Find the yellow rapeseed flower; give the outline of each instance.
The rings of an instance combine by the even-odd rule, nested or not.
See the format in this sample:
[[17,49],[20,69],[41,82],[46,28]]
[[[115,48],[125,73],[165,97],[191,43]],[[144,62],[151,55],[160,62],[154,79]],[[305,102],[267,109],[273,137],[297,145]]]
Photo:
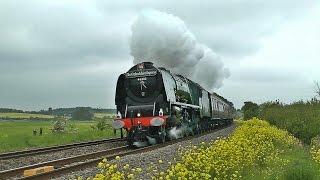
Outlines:
[[[227,138],[217,137],[217,140],[206,143],[202,142],[197,146],[190,144],[188,149],[178,151],[182,154],[178,161],[175,157],[173,163],[169,161],[169,168],[164,172],[158,173],[158,169],[154,167],[155,163],[151,163],[147,170],[147,174],[153,179],[212,179],[216,180],[221,179],[241,179],[245,169],[262,165],[266,165],[272,163],[281,167],[287,165],[289,160],[281,159],[281,155],[284,151],[277,148],[276,143],[286,147],[290,147],[299,143],[297,139],[292,136],[286,131],[280,130],[269,124],[268,122],[255,118],[244,122],[234,131],[232,135]],[[114,164],[108,164],[106,159],[97,165],[102,169],[101,173],[97,174],[96,179],[112,179],[117,180],[134,179],[136,175],[142,172],[142,168],[133,168],[129,171],[129,164],[124,165],[122,170],[117,168],[117,164],[121,165],[120,161]],[[320,163],[320,146],[314,143],[310,151],[314,160]],[[272,175],[272,169],[267,167],[266,174]],[[163,160],[159,159],[157,163],[162,164]],[[120,160],[119,155],[114,159]],[[252,175],[252,172],[247,173]]]
[[[253,167],[259,164],[265,164],[266,162],[271,160],[283,165],[284,161],[279,156],[279,152],[275,147],[274,143],[281,143],[285,146],[291,146],[299,141],[285,131],[280,130],[272,126],[265,121],[254,118],[254,119],[245,122],[239,127],[235,131],[229,138],[223,138],[217,137],[217,141],[210,142],[206,147],[204,142],[201,142],[201,146],[198,147],[194,146],[183,153],[180,161],[175,164],[171,164],[168,172],[162,177],[167,177],[167,175],[171,178],[175,179],[192,177],[192,179],[238,179],[244,167]],[[211,177],[210,173],[215,174],[215,177]]]

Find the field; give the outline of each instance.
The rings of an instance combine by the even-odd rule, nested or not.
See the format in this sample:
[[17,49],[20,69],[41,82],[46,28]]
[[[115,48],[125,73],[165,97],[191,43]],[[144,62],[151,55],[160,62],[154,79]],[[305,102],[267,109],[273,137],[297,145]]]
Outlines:
[[94,113],[94,117],[100,118],[105,117],[111,118],[115,116],[115,114],[105,113]]
[[32,118],[34,119],[38,118],[43,119],[51,119],[55,117],[48,115],[38,114],[22,113],[0,113],[0,119],[8,119],[6,118],[13,119],[28,119]]
[[[0,152],[19,150],[30,148],[48,146],[78,142],[91,140],[108,138],[114,136],[112,128],[102,131],[94,130],[89,126],[96,123],[93,121],[71,121],[70,126],[78,130],[72,132],[64,133],[52,133],[51,130],[53,121],[27,120],[17,120],[15,121],[0,121]],[[39,128],[43,128],[43,134],[41,137],[39,134]],[[33,129],[37,129],[37,134],[35,137],[33,134]]]

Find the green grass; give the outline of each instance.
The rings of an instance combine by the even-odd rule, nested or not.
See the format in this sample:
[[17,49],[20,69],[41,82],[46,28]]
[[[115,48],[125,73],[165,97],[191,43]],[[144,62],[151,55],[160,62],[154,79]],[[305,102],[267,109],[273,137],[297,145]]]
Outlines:
[[309,153],[306,149],[298,148],[297,148],[289,152],[285,158],[289,160],[290,160],[290,162],[285,170],[281,175],[281,179],[292,180],[303,180],[320,179],[319,168],[320,168],[318,164],[314,161],[312,159]]
[[[299,147],[295,147],[291,149],[285,149],[284,152],[286,152],[279,157],[289,161],[287,165],[279,167],[277,164],[272,164],[272,163],[267,166],[259,167],[255,167],[255,169],[251,170],[252,174],[245,175],[243,179],[252,180],[262,179],[273,180],[277,179],[286,180],[316,180],[320,179],[320,165],[315,162],[311,157],[307,148]],[[267,170],[272,173],[267,173]]]
[[49,115],[38,114],[22,113],[0,113],[0,118],[4,118],[17,119],[22,119],[37,118],[47,119],[51,119],[54,117]]
[[[52,121],[27,121],[21,120],[19,121],[0,121],[0,152],[19,150],[38,147],[50,146],[84,141],[100,139],[108,138],[113,136],[113,131],[111,128],[104,131],[100,131],[94,130],[89,126],[95,123],[94,121],[71,121],[78,130],[77,132],[71,133],[65,133],[55,134],[51,132],[52,125]],[[34,136],[32,132],[35,128],[39,133],[39,128],[43,128],[43,136]]]

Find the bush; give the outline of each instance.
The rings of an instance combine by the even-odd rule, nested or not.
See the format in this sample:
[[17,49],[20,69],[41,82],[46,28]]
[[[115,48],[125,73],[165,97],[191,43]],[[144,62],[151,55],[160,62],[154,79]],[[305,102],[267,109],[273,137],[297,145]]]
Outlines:
[[301,140],[305,143],[309,144],[312,138],[320,134],[320,102],[316,100],[305,102],[300,101],[292,104],[286,105],[276,102],[270,102],[260,105],[261,110],[259,116],[263,119],[267,119],[271,124],[275,125],[280,128],[288,130],[293,135]]
[[96,120],[96,124],[91,126],[92,129],[101,131],[106,130],[111,128],[111,126],[108,122],[108,120],[106,116],[105,116],[101,118],[96,117],[94,120],[95,122]]
[[244,120],[252,119],[254,117],[258,117],[259,113],[259,107],[256,103],[250,102],[245,102],[245,104],[241,109],[243,112]]
[[91,112],[90,108],[84,107],[78,107],[75,111],[74,113],[73,111],[72,118],[74,120],[91,120],[94,116],[95,115]]
[[54,133],[58,133],[65,132],[65,130],[66,132],[67,122],[66,118],[62,117],[57,117],[53,124],[52,132]]

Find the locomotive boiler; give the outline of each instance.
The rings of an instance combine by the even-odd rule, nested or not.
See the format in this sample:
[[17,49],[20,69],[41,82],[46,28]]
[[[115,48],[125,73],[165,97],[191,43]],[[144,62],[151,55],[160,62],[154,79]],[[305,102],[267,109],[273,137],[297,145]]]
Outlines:
[[121,134],[125,129],[127,141],[129,145],[139,147],[162,142],[173,139],[196,134],[215,128],[215,127],[232,123],[234,112],[234,108],[232,103],[215,93],[210,93],[198,84],[181,75],[175,74],[164,68],[156,67],[150,62],[143,62],[134,66],[125,73],[120,75],[117,82],[115,101],[117,112],[117,117],[113,122],[113,129],[121,129]]

